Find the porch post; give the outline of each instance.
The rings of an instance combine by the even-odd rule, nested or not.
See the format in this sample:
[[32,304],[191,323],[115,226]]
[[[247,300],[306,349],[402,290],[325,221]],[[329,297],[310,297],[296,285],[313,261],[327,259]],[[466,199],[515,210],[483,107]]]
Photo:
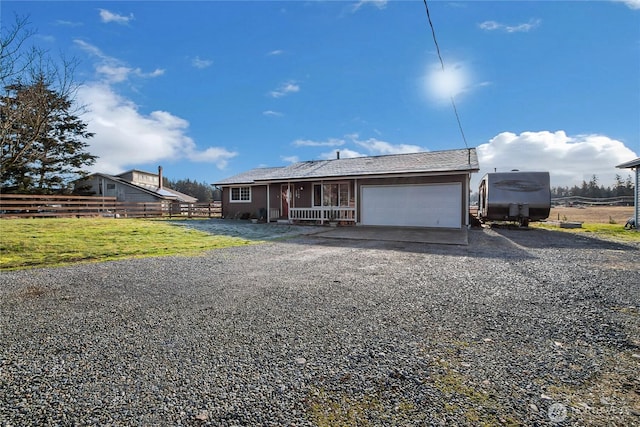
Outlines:
[[267,209],[266,216],[266,223],[269,224],[270,222],[270,184],[267,184],[266,205],[266,211]]
[[323,180],[320,181],[321,191],[321,199],[320,203],[321,209],[321,225],[324,225],[325,212],[324,201],[324,185]]
[[289,225],[291,222],[291,207],[292,209],[291,203],[293,198],[292,196],[291,189],[291,185],[290,181],[288,181],[287,194],[287,200],[288,210],[287,208],[288,214],[288,219]]
[[354,181],[354,202],[355,200],[354,206],[355,210],[354,215],[354,224],[355,226],[358,222],[358,211],[359,199],[358,186],[358,182],[357,177]]

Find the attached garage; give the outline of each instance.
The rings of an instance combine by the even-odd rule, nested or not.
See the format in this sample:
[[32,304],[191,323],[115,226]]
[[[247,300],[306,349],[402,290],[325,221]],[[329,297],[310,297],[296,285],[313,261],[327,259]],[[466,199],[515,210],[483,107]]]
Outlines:
[[419,185],[362,185],[361,190],[361,225],[398,226],[430,227],[439,228],[461,228],[462,224],[461,212],[462,208],[462,184],[458,182],[452,183],[427,184]]

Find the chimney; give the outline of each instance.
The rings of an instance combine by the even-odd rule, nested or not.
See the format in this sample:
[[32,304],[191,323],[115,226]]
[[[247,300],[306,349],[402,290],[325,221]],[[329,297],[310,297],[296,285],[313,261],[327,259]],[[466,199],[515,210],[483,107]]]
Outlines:
[[340,151],[338,150],[336,150],[336,158],[339,159],[340,159]]
[[163,176],[162,172],[163,172],[162,166],[158,166],[158,185],[159,189],[162,189],[163,187]]

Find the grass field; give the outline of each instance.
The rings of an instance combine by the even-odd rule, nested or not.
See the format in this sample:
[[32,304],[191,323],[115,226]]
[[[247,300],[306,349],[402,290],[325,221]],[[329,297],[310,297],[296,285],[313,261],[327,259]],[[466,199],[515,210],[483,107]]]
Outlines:
[[138,257],[173,255],[194,255],[210,249],[249,244],[251,241],[235,237],[216,236],[184,227],[176,227],[163,220],[132,219],[81,218],[79,219],[13,219],[0,221],[0,270],[64,265],[79,262],[102,261]]
[[[250,244],[249,240],[234,237],[218,236],[182,227],[176,227],[163,220],[134,219],[81,218],[77,219],[13,219],[0,221],[0,270],[54,266],[83,262],[94,262],[127,258],[172,255],[194,255],[210,249]],[[532,227],[548,228],[575,233],[589,233],[596,237],[628,242],[640,242],[640,232],[624,230],[624,225],[633,212],[633,207],[600,206],[583,208],[571,207],[552,207],[548,223],[531,223]],[[583,222],[582,229],[564,229],[552,224],[553,220]]]
[[[634,207],[608,206],[593,206],[591,207],[556,207],[552,208],[547,222],[531,223],[530,226],[538,228],[544,228],[562,231],[572,233],[584,233],[601,238],[623,242],[640,242],[640,233],[635,230],[625,230],[624,226],[628,218],[634,215]],[[560,228],[555,221],[561,221],[578,222],[582,223],[582,228]]]
[[549,217],[549,221],[572,221],[599,224],[619,224],[624,225],[629,217],[633,216],[634,210],[633,206],[592,206],[588,207],[552,207]]

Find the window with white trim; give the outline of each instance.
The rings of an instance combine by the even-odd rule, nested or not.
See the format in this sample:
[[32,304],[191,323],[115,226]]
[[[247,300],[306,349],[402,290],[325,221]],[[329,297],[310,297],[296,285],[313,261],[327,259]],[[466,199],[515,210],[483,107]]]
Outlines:
[[230,187],[230,202],[251,202],[251,187],[248,186],[244,187]]
[[350,204],[350,184],[345,182],[343,183],[313,184],[313,206],[318,207],[322,206],[329,207],[348,207]]

